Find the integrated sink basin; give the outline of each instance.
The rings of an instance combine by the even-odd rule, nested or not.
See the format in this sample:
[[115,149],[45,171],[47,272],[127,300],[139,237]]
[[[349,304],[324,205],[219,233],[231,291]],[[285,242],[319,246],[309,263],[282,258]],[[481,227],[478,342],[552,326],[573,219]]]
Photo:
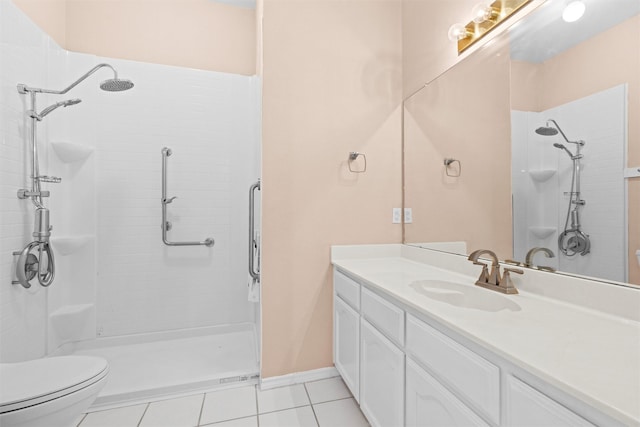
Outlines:
[[420,294],[437,301],[454,306],[458,307],[490,312],[497,312],[502,310],[517,311],[521,310],[520,305],[514,300],[514,296],[508,296],[472,285],[468,285],[442,280],[419,280],[409,284],[410,287]]

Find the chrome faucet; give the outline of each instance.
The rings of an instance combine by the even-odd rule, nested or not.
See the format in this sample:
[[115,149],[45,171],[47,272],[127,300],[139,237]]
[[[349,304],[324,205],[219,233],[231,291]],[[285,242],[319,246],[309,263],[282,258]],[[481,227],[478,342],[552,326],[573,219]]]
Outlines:
[[[523,270],[515,268],[507,268],[505,267],[503,276],[500,275],[500,267],[498,257],[493,251],[480,249],[473,252],[469,255],[468,260],[472,261],[475,265],[479,265],[483,266],[481,273],[475,284],[482,287],[508,294],[517,294],[518,292],[511,280],[510,273],[523,274]],[[491,259],[491,270],[488,269],[489,265],[478,261],[479,257],[485,254],[489,255]]]
[[[533,261],[534,257],[538,252],[542,252],[547,258],[554,258],[555,256],[554,252],[548,248],[542,247],[534,247],[528,251],[526,255],[525,260],[524,266],[529,268],[534,267]],[[555,269],[551,267],[547,266],[537,266],[537,268],[541,270],[545,270],[553,272]]]

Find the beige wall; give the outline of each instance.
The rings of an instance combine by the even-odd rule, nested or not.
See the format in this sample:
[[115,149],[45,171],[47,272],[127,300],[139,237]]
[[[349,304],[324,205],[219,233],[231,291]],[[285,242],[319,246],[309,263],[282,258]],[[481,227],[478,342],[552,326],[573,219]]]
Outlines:
[[403,19],[402,23],[403,41],[403,89],[404,97],[409,96],[425,84],[431,81],[455,64],[488,45],[489,41],[500,36],[512,23],[516,22],[536,8],[546,0],[534,0],[511,17],[503,24],[485,36],[482,40],[459,56],[457,52],[457,42],[448,40],[448,31],[451,25],[458,23],[466,24],[472,20],[472,8],[480,2],[476,0],[403,0]]
[[[402,226],[391,224],[392,207],[401,207],[401,146],[400,142],[401,62],[401,2],[394,0],[335,1],[331,0],[266,0],[264,4],[263,195],[263,252],[262,265],[263,343],[262,374],[265,378],[300,371],[332,366],[332,282],[329,245],[336,244],[400,243]],[[349,174],[346,162],[349,151],[360,151],[367,155],[367,173]]]
[[30,17],[32,21],[48,34],[62,47],[66,46],[66,6],[67,0],[13,0],[11,1]]
[[199,69],[250,75],[256,73],[256,10],[232,6],[208,0],[14,0],[28,15],[63,47],[69,50],[102,56]]
[[[627,167],[634,167],[640,165],[640,121],[636,119],[640,116],[640,29],[640,16],[637,16],[561,54],[542,64],[532,64],[517,62],[512,63],[514,110],[542,111],[601,91],[623,83],[628,83],[628,140]],[[640,284],[640,268],[636,260],[635,251],[640,248],[640,178],[628,179],[629,269],[629,278],[631,283]],[[539,88],[546,88],[542,92]]]
[[[494,250],[501,259],[512,258],[511,161],[509,70],[508,48],[494,46],[484,55],[476,55],[468,58],[431,83],[405,103],[405,206],[413,209],[413,223],[405,225],[405,241],[410,243],[466,240],[468,252],[482,248]],[[458,159],[461,163],[461,176],[457,178],[445,176],[444,158]]]

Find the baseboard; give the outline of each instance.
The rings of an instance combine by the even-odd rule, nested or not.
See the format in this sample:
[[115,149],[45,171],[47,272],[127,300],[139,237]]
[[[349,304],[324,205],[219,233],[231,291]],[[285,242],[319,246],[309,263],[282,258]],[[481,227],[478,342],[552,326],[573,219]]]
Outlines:
[[259,386],[261,390],[266,390],[289,385],[299,384],[311,381],[315,381],[339,376],[338,370],[334,367],[327,367],[318,369],[294,373],[285,375],[266,378],[261,378]]

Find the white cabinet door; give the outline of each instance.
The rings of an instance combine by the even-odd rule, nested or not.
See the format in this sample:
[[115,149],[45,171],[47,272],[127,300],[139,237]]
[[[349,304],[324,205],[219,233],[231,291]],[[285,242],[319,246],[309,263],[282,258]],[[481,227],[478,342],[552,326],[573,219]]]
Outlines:
[[430,375],[409,358],[406,359],[406,427],[455,427],[480,426],[487,427],[487,424]]
[[516,378],[510,375],[507,380],[507,408],[506,412],[507,416],[506,425],[511,426],[525,427],[552,426],[592,427],[594,425],[565,407]]
[[360,325],[360,317],[358,313],[350,307],[337,296],[334,299],[334,363],[338,371],[341,375],[344,381],[357,401],[359,401],[359,365]]
[[404,425],[404,353],[365,320],[361,318],[361,345],[360,400],[361,409],[373,427],[396,427]]

